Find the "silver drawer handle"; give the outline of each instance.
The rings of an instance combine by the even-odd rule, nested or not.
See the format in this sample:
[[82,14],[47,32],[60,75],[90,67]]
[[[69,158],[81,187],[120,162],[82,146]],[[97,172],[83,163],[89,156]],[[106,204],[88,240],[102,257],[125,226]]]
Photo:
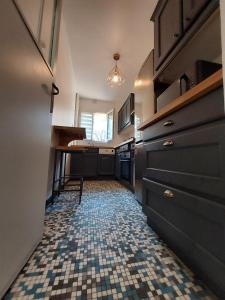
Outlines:
[[170,190],[165,190],[164,192],[164,196],[167,198],[173,198],[174,197],[174,193]]
[[163,123],[163,126],[170,126],[174,125],[174,121],[170,120],[166,121]]
[[171,146],[175,144],[174,143],[173,140],[168,140],[164,142],[163,145],[165,147]]

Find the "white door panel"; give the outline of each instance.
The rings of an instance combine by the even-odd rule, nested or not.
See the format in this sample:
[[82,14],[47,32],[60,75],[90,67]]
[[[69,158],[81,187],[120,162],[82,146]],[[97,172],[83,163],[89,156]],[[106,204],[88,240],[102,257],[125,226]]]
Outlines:
[[0,108],[0,138],[1,142],[0,151],[0,186],[1,190],[0,201],[0,298],[9,286],[41,238],[43,229],[43,225],[46,194],[48,164],[50,144],[51,115],[49,114],[50,104],[50,95],[52,80],[51,74],[17,11],[15,6],[11,0],[0,0],[0,7]]

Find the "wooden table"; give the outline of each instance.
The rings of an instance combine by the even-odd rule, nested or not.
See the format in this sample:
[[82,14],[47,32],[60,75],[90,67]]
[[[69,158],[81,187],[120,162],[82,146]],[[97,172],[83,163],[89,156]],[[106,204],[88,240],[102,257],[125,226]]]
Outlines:
[[[77,146],[67,146],[71,141],[84,139],[86,136],[85,128],[76,127],[54,126],[53,128],[57,137],[59,145],[55,147],[54,168],[53,174],[52,191],[52,196],[57,195],[59,196],[61,192],[79,192],[79,205],[81,202],[83,187],[83,177],[71,174],[66,175],[66,169],[67,155],[78,151]],[[68,183],[71,181],[79,181],[76,183]],[[59,160],[59,169],[57,169]],[[65,188],[67,187],[75,187],[73,188]]]

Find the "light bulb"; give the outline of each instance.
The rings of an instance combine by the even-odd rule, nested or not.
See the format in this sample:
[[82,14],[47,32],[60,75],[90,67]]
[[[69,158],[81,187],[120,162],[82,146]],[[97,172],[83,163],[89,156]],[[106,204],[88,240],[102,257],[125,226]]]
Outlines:
[[116,83],[117,83],[119,79],[118,75],[114,75],[113,77],[113,81]]

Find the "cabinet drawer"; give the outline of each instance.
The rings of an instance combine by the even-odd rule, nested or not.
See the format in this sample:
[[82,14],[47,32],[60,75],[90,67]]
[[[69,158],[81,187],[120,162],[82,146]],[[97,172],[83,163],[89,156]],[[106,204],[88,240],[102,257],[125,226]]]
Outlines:
[[173,133],[177,131],[192,127],[212,121],[224,117],[224,106],[223,87],[221,87],[204,96],[197,101],[190,104],[185,107],[154,124],[144,130],[143,135],[143,140],[146,141],[162,136]]
[[167,137],[153,142],[145,143],[146,159],[146,168],[144,172],[144,176],[157,181],[183,188],[190,191],[194,191],[209,196],[211,200],[219,201],[225,203],[225,121],[219,121],[193,129],[188,130],[178,134]]
[[193,242],[191,238],[165,219],[158,213],[154,210],[149,207],[145,208],[148,219],[148,223],[154,231],[158,233],[160,237],[164,239],[170,248],[174,250],[176,254],[198,275],[198,277],[202,278],[209,287],[215,291],[220,298],[218,299],[225,299],[225,286],[224,282],[225,274],[225,265],[219,260],[209,252],[199,245]]
[[193,240],[194,244],[198,244],[220,260],[225,264],[225,206],[213,202],[186,192],[157,183],[144,178],[144,205],[146,209],[150,208],[159,214],[169,222],[184,233]]

